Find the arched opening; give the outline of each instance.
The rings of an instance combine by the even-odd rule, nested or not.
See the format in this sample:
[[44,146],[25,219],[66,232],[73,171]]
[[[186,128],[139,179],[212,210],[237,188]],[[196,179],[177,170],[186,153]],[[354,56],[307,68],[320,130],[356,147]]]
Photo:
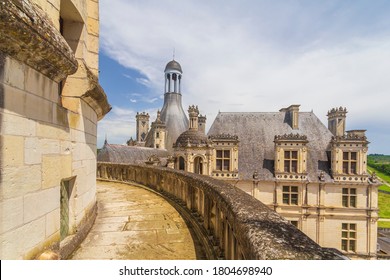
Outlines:
[[201,174],[203,174],[203,159],[200,157],[196,157],[194,161],[194,173]]
[[183,170],[184,172],[185,168],[185,161],[183,157],[179,157],[179,170]]

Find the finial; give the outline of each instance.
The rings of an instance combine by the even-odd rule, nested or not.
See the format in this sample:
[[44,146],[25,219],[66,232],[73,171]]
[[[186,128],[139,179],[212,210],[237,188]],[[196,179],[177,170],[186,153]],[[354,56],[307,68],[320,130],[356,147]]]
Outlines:
[[173,48],[173,60],[175,60],[175,48]]
[[105,137],[104,145],[107,145],[108,143],[107,138],[107,134],[106,132]]

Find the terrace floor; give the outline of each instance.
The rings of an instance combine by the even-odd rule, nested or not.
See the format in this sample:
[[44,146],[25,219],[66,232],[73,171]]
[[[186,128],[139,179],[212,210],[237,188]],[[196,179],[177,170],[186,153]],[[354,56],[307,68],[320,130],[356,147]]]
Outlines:
[[197,252],[198,246],[192,237],[191,230],[173,206],[157,194],[138,186],[119,183],[97,181],[98,214],[94,225],[85,239],[70,258],[75,260],[92,259],[106,260],[111,259],[117,260],[164,259],[184,259],[188,260],[197,259]]

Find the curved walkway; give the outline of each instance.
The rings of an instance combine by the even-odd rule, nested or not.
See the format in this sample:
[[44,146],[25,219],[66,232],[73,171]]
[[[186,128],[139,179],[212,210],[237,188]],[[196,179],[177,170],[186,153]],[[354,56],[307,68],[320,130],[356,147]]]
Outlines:
[[75,260],[90,259],[172,259],[197,259],[195,247],[190,231],[179,214],[170,204],[157,194],[137,186],[119,183],[97,181],[98,214],[95,223],[87,237],[70,258]]

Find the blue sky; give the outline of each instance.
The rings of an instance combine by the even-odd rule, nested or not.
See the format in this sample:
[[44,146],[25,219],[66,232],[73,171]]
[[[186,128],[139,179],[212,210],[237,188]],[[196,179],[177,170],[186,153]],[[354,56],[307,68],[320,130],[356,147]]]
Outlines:
[[183,109],[193,104],[198,105],[201,113],[207,115],[207,127],[211,125],[218,111],[247,111],[272,112],[293,104],[301,104],[301,111],[312,111],[327,125],[326,113],[330,108],[342,106],[348,108],[347,129],[366,129],[370,144],[369,152],[390,154],[390,42],[390,1],[371,1],[248,1],[219,0],[213,1],[129,0],[100,0],[100,82],[107,94],[113,109],[98,125],[98,147],[102,146],[106,134],[109,142],[122,144],[135,135],[135,116],[138,111],[147,111],[154,120],[157,109],[162,108],[164,81],[163,71],[175,48],[175,58],[183,67]]

